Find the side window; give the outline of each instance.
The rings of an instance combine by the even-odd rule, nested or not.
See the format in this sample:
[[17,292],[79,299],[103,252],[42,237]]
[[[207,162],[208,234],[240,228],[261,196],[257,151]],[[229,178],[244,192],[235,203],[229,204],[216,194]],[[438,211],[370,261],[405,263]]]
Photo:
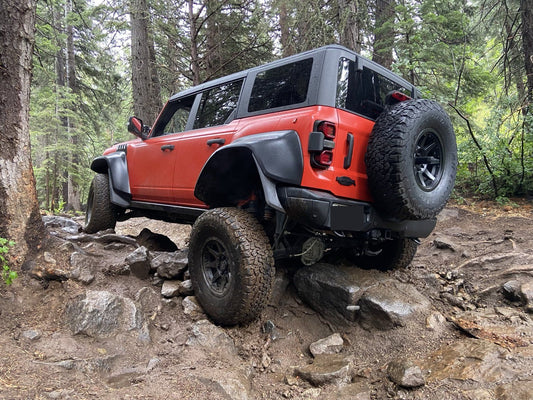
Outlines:
[[236,109],[240,93],[243,80],[239,80],[218,86],[202,93],[202,97],[197,115],[194,124],[194,129],[220,125],[224,124],[230,116],[232,112]]
[[409,95],[409,91],[405,88],[378,73],[377,72],[365,67],[361,70],[356,70],[355,62],[344,58],[342,58],[339,63],[337,85],[336,107],[344,109],[358,113],[371,119],[376,119],[383,110],[386,105],[386,98],[389,93],[396,90]]
[[307,93],[312,69],[313,59],[309,58],[304,60],[284,65],[261,72],[257,74],[252,90],[248,111],[251,112],[265,110],[278,107],[288,106],[305,102],[307,98]]
[[195,95],[184,98],[168,102],[157,121],[152,133],[152,137],[165,135],[182,132],[186,130],[188,119],[195,99]]

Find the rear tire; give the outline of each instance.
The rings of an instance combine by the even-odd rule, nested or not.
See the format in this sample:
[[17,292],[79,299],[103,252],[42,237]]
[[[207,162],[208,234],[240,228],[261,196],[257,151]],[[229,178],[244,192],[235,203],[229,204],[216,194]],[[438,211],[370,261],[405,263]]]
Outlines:
[[84,231],[87,233],[95,233],[103,230],[115,228],[117,220],[118,207],[114,205],[110,202],[110,195],[109,178],[107,174],[97,174],[93,179],[89,191],[85,221]]
[[376,255],[357,255],[351,250],[349,254],[349,259],[360,268],[369,269],[387,270],[405,268],[411,263],[417,251],[418,245],[414,240],[406,238],[389,240],[380,244],[379,246],[371,250],[375,252],[380,252]]
[[369,188],[375,203],[375,207],[386,217],[398,219],[410,219],[417,220],[435,218],[445,205],[453,189],[457,167],[457,150],[454,132],[449,117],[439,104],[431,100],[419,99],[399,103],[382,113],[378,118],[369,139],[365,160],[367,171]]
[[215,323],[223,325],[232,325],[250,322],[259,316],[269,299],[274,276],[274,262],[272,250],[268,239],[262,227],[253,215],[237,208],[218,208],[204,212],[196,221],[191,232],[189,251],[189,270],[196,297],[202,307]]

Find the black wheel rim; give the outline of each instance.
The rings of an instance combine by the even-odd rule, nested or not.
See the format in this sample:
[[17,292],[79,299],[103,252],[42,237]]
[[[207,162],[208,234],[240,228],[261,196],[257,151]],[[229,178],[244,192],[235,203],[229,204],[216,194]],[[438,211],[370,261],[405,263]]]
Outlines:
[[414,157],[414,169],[416,182],[421,189],[425,191],[433,191],[438,185],[442,176],[443,164],[443,145],[438,135],[432,130],[425,130],[420,134],[416,143],[416,147]]
[[218,238],[211,238],[206,241],[202,249],[201,256],[201,268],[204,279],[207,286],[215,295],[222,297],[229,291],[232,277],[230,256],[224,244]]

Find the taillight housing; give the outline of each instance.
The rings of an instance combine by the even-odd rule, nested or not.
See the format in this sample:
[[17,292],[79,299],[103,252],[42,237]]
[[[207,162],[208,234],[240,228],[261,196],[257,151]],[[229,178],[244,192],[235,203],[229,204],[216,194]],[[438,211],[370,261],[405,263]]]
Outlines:
[[392,105],[401,102],[409,100],[411,100],[411,97],[399,91],[395,90],[396,91],[393,91],[388,94],[387,95],[385,100],[386,104]]
[[317,166],[328,168],[332,163],[333,159],[333,152],[329,150],[324,150],[324,151],[314,154],[313,159]]
[[336,131],[335,123],[334,125],[333,123],[326,121],[320,121],[317,125],[317,131],[323,133],[326,139],[333,140],[335,139]]
[[310,133],[309,137],[308,150],[311,155],[311,164],[313,168],[326,169],[333,164],[333,150],[335,146],[336,126],[334,123],[327,121],[316,121],[314,125],[314,130]]

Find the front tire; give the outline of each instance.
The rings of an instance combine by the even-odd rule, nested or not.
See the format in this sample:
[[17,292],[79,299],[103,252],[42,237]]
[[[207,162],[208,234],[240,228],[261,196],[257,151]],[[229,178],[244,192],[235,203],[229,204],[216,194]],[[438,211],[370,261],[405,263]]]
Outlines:
[[244,324],[257,318],[267,303],[270,296],[274,275],[274,261],[271,246],[263,229],[254,216],[245,211],[234,208],[217,208],[203,213],[194,224],[191,234],[189,250],[189,270],[196,297],[202,307],[215,323],[223,325]]
[[117,207],[110,202],[110,195],[109,178],[107,174],[97,174],[93,179],[89,191],[85,221],[84,231],[91,234],[100,231],[108,229],[114,229],[117,221]]

